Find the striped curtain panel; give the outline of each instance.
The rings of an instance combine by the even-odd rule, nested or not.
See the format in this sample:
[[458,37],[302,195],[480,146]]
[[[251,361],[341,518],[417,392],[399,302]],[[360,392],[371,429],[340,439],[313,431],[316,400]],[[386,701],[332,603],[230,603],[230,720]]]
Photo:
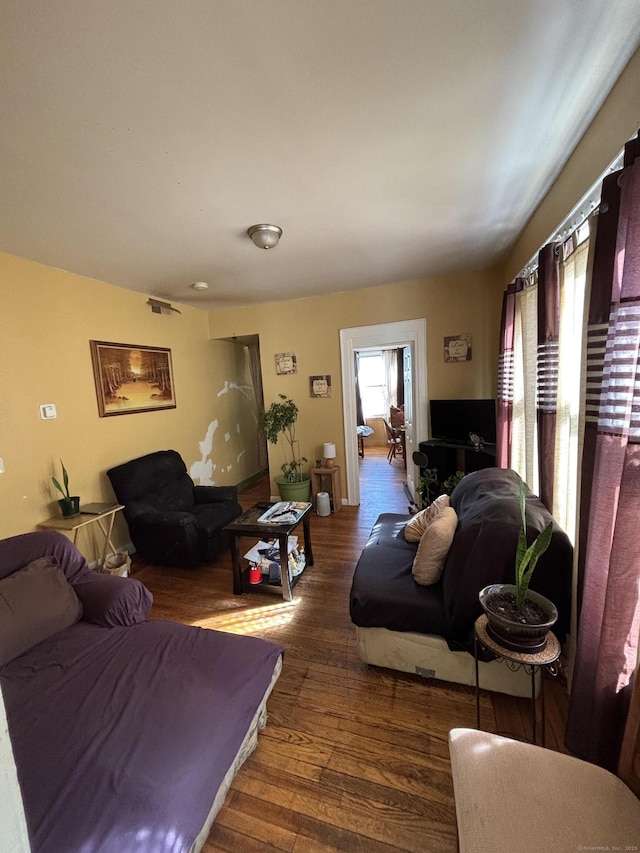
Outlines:
[[509,285],[503,296],[499,354],[496,414],[496,466],[503,468],[511,468],[511,449],[514,383],[514,337],[516,309],[516,293],[522,289],[522,280],[518,279]]
[[539,496],[549,511],[553,512],[553,502],[555,470],[556,422],[557,406],[559,327],[560,309],[560,282],[559,245],[551,243],[540,249],[538,260],[538,341],[537,364],[538,449],[539,469]]
[[636,666],[640,625],[640,527],[638,523],[640,502],[640,156],[637,139],[627,147],[624,169],[604,180],[593,263],[587,344],[588,372],[588,400],[583,457],[580,527],[580,542],[585,544],[579,564],[581,571],[581,598],[576,656],[565,743],[575,755],[615,770],[629,701],[631,680]]

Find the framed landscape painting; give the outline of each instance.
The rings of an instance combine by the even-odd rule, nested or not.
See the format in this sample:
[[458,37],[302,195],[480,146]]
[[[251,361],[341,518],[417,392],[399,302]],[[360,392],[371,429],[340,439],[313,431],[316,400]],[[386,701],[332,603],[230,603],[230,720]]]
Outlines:
[[174,408],[176,404],[170,349],[96,341],[90,342],[99,413],[102,417]]

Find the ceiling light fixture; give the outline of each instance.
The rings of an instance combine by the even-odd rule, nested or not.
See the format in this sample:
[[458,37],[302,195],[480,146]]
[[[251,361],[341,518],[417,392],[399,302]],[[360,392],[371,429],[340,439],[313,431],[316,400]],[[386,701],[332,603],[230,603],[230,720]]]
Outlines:
[[191,285],[194,290],[201,292],[208,291],[209,287],[208,283],[202,281],[198,281]]
[[275,225],[267,224],[257,224],[248,229],[247,234],[258,248],[267,249],[275,247],[283,233],[281,228]]

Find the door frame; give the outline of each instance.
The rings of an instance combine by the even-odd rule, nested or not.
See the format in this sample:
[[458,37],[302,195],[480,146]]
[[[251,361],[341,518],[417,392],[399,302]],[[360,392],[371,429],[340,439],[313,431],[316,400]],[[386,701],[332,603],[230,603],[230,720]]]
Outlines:
[[[412,352],[413,419],[415,442],[426,439],[428,423],[427,414],[427,349],[426,318],[340,329],[340,340],[343,408],[347,494],[347,505],[360,505],[360,489],[356,426],[355,373],[354,353],[360,349],[400,347],[409,346]],[[412,459],[407,459],[407,467],[414,464]]]

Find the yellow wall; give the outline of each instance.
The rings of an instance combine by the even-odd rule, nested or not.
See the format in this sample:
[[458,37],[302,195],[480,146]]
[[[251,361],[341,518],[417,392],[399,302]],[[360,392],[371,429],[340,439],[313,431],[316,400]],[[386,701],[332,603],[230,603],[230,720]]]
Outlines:
[[[311,462],[322,456],[322,444],[326,441],[335,441],[345,490],[344,442],[339,329],[425,317],[427,325],[427,376],[429,397],[494,397],[496,392],[498,342],[503,284],[502,276],[495,270],[413,281],[292,301],[210,312],[210,334],[212,339],[257,334],[260,340],[265,407],[281,393],[293,398],[300,410],[297,428],[301,451]],[[464,363],[444,363],[443,337],[468,332],[472,337],[473,359]],[[332,378],[332,398],[310,398],[309,376],[330,374]],[[279,352],[294,352],[297,358],[297,375],[276,375],[274,355]],[[269,447],[271,477],[279,475],[284,456],[284,447]],[[272,483],[272,494],[278,493]]]
[[[0,457],[4,459],[5,473],[0,475],[0,537],[4,537],[34,530],[38,522],[59,512],[50,475],[59,475],[59,457],[68,469],[72,494],[79,494],[83,502],[114,499],[105,471],[116,464],[155,450],[173,448],[181,454],[188,468],[203,460],[199,444],[204,441],[209,425],[218,420],[210,456],[214,483],[235,485],[257,471],[257,449],[255,445],[255,408],[244,347],[230,343],[209,341],[207,314],[181,305],[182,314],[152,314],[146,296],[0,253],[3,330],[0,339]],[[91,339],[171,348],[177,405],[176,409],[99,418],[89,343]],[[47,421],[40,419],[39,404],[55,403],[58,419]],[[120,518],[116,530],[116,545],[128,542],[127,527]],[[96,551],[86,537],[78,542],[88,559],[93,559]]]

